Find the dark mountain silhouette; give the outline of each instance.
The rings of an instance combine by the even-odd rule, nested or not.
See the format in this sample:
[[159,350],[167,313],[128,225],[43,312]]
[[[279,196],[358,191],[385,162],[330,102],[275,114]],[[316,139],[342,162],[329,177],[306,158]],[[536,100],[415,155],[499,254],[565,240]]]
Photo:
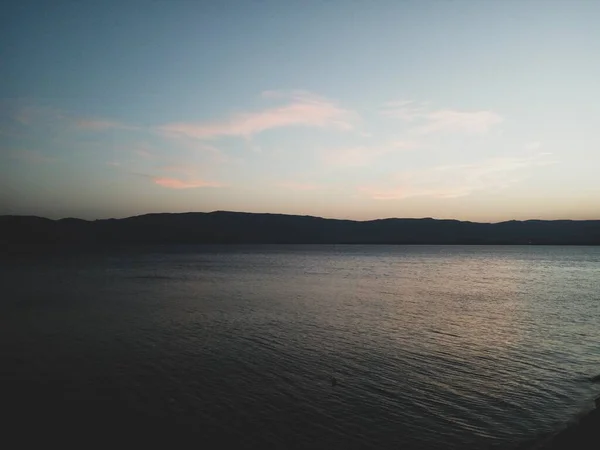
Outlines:
[[89,221],[78,219],[53,220],[32,216],[0,216],[0,242],[4,248],[23,246],[41,247],[74,245],[79,246],[117,244],[169,244],[213,243],[226,244],[249,243],[269,243],[278,244],[295,243],[318,244],[325,243],[348,244],[505,244],[600,245],[600,220],[575,221],[569,220],[544,221],[540,220],[512,221],[497,223],[479,223],[454,220],[418,219],[386,219],[367,221],[359,221],[328,219],[309,216],[245,213],[217,211],[209,213],[149,214],[127,218]]

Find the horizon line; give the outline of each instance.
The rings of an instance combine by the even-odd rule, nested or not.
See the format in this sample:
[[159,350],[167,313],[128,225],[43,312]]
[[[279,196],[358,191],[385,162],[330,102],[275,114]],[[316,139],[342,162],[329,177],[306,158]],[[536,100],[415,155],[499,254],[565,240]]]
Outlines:
[[158,215],[174,215],[197,214],[210,214],[225,213],[236,214],[259,215],[272,215],[296,217],[306,217],[324,220],[346,221],[353,222],[370,222],[390,220],[423,220],[452,221],[465,223],[486,224],[498,224],[512,222],[530,222],[534,221],[541,222],[563,222],[567,221],[574,222],[584,222],[589,221],[596,222],[600,222],[600,218],[594,219],[537,219],[533,218],[529,219],[510,219],[493,222],[466,220],[451,218],[421,217],[386,217],[362,220],[317,216],[306,214],[297,214],[270,212],[256,212],[225,210],[214,210],[212,211],[160,212],[153,212],[121,217],[114,217],[91,219],[84,219],[77,217],[70,216],[53,219],[47,217],[31,214],[1,214],[0,218],[5,217],[19,217],[38,218],[53,221],[70,220],[79,220],[87,222],[114,220],[124,220],[139,217]]

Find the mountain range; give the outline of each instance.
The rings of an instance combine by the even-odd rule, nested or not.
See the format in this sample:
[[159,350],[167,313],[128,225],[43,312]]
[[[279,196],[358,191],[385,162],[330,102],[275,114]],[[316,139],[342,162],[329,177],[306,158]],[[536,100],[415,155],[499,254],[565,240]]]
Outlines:
[[0,245],[5,248],[24,246],[42,247],[51,246],[90,246],[116,244],[471,244],[600,245],[600,220],[541,220],[509,221],[497,223],[484,223],[426,218],[420,219],[403,219],[395,218],[364,221],[329,219],[310,216],[217,211],[208,213],[169,213],[149,214],[119,219],[87,220],[70,218],[55,220],[33,216],[0,216]]

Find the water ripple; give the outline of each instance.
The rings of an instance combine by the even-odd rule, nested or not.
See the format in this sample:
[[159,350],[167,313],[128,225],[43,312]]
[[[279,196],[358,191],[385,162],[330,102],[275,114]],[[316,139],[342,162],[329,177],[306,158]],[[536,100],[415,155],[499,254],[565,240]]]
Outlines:
[[112,257],[9,267],[0,277],[6,293],[0,317],[4,339],[0,344],[5,363],[3,399],[16,411],[75,401],[90,405],[89,415],[103,407],[141,417],[158,417],[164,425],[180,426],[232,442],[235,446],[315,448],[517,448],[555,430],[588,405],[600,386],[589,381],[600,372],[600,334],[596,321],[600,303],[600,285],[594,270],[600,262],[600,249],[521,247],[470,247],[298,246],[219,251],[190,250],[121,254]]

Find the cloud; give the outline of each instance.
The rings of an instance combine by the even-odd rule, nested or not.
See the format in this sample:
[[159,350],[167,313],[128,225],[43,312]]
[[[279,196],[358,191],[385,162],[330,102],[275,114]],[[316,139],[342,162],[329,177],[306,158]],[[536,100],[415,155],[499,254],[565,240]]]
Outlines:
[[423,117],[426,113],[426,107],[424,103],[417,104],[415,101],[409,100],[403,100],[401,101],[394,101],[385,103],[382,109],[381,114],[386,117],[395,118],[409,122]]
[[398,102],[390,102],[385,104],[381,112],[382,116],[400,119],[407,122],[418,122],[418,125],[412,131],[418,134],[451,133],[482,134],[487,132],[494,126],[502,122],[503,118],[498,114],[492,111],[483,110],[475,111],[463,111],[448,109],[428,110],[424,104],[417,104],[412,101],[402,101]]
[[317,190],[322,188],[322,186],[315,184],[290,181],[288,182],[283,182],[278,184],[277,186],[286,189],[294,191],[312,191]]
[[13,120],[25,126],[28,126],[41,123],[48,123],[57,122],[65,119],[65,116],[63,112],[57,109],[51,107],[31,104],[27,104],[22,102],[15,103],[8,105],[9,110],[13,112],[11,113]]
[[137,149],[133,151],[135,152],[134,153],[144,158],[151,158],[155,156],[150,152],[144,149]]
[[57,161],[55,157],[45,155],[37,151],[26,150],[22,149],[23,150],[15,150],[10,154],[13,159],[19,160],[26,163],[34,164],[38,164],[53,163]]
[[[352,129],[353,113],[339,107],[330,101],[312,94],[295,91],[289,95],[290,101],[284,105],[255,112],[239,113],[226,120],[204,123],[192,123],[188,122],[168,124],[160,127],[160,131],[169,135],[180,135],[200,139],[212,139],[224,136],[235,136],[247,138],[270,129],[299,126],[347,130]],[[279,98],[285,94],[275,91],[269,91],[262,95],[268,98]]]
[[439,110],[427,114],[427,123],[417,128],[416,132],[420,134],[426,134],[442,132],[475,134],[485,133],[493,126],[502,122],[502,118],[496,113],[489,111],[464,112],[452,110]]
[[427,169],[401,173],[390,183],[376,186],[363,186],[358,189],[375,200],[394,200],[415,197],[454,198],[466,196],[482,191],[496,191],[504,189],[522,180],[526,174],[527,169],[556,163],[557,161],[549,159],[547,153],[541,153],[533,156],[523,157],[511,157],[495,158],[472,164],[451,165],[434,167]]
[[321,157],[322,162],[328,165],[337,166],[353,166],[360,167],[368,165],[381,156],[398,151],[414,149],[417,145],[415,142],[405,141],[397,141],[381,146],[363,146],[329,149],[322,152]]
[[[74,131],[72,130],[99,132],[110,130],[141,130],[141,128],[118,121],[104,118],[86,118],[76,116],[68,112],[47,106],[25,103],[27,102],[17,101],[8,104],[7,108],[12,120],[20,125],[21,127],[42,130],[48,130],[52,129]],[[0,117],[2,113],[2,104],[0,104]]]
[[129,125],[115,121],[103,119],[79,119],[75,121],[75,126],[80,129],[84,130],[97,131],[104,131],[112,129],[131,130],[136,130],[139,128]]
[[210,155],[214,162],[228,162],[231,158],[223,153],[223,151],[216,147],[205,142],[200,142],[196,139],[181,135],[182,136],[170,136],[176,138],[175,142],[180,145],[187,150],[195,152],[200,152],[206,155]]
[[348,148],[340,148],[327,150],[321,154],[321,159],[325,164],[333,166],[350,166],[359,167],[366,166],[379,156],[389,152],[389,149],[381,148],[357,147],[350,147]]
[[8,106],[11,112],[12,119],[22,125],[27,126],[37,126],[42,125],[46,126],[63,127],[67,126],[82,130],[101,131],[112,129],[133,130],[137,130],[140,128],[121,122],[104,118],[83,118],[75,116],[67,112],[52,107],[34,104],[29,104],[22,102],[18,102]]
[[[161,167],[159,170],[167,175],[153,176],[149,176],[156,185],[171,189],[186,189],[210,187],[223,187],[223,184],[198,178],[199,167],[195,167],[192,165],[170,165]],[[181,176],[173,176],[173,174],[178,174]]]
[[166,188],[173,189],[189,189],[193,188],[214,187],[222,187],[223,185],[219,183],[195,179],[196,180],[188,180],[188,181],[175,178],[165,177],[152,177],[152,179],[156,184]]
[[22,108],[14,114],[14,120],[18,122],[23,125],[31,125],[32,121],[32,111],[26,108]]
[[540,149],[542,145],[542,143],[538,141],[534,141],[526,144],[525,143],[524,149],[530,151],[534,151]]
[[160,170],[164,172],[171,173],[176,173],[183,174],[188,176],[192,176],[198,172],[198,168],[188,164],[189,165],[170,165],[161,167]]
[[306,100],[313,100],[318,101],[323,100],[323,97],[309,91],[297,89],[290,90],[266,90],[260,93],[261,97],[268,99],[289,99],[301,101]]

